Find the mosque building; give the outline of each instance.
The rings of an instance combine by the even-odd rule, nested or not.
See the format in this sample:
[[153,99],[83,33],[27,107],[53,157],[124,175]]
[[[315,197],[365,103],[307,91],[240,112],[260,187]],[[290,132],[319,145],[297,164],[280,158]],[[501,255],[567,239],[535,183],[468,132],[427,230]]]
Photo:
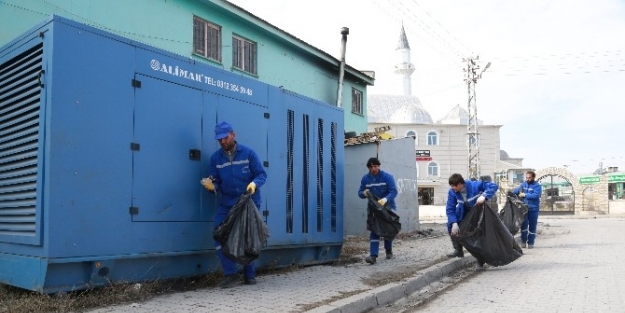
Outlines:
[[[396,50],[401,58],[400,63],[395,66],[395,75],[402,75],[403,87],[403,95],[368,95],[367,102],[368,126],[369,131],[382,126],[392,126],[388,133],[396,138],[413,137],[414,143],[419,205],[445,205],[449,188],[448,179],[453,173],[461,173],[466,180],[468,173],[467,125],[469,118],[468,111],[460,105],[453,106],[445,116],[435,122],[416,96],[411,95],[411,76],[416,69],[410,60],[410,48],[403,25]],[[500,129],[503,125],[489,125],[478,119],[480,168],[480,175],[490,175],[493,179],[508,174],[511,169],[522,169],[522,158],[510,158],[505,151],[500,150]]]

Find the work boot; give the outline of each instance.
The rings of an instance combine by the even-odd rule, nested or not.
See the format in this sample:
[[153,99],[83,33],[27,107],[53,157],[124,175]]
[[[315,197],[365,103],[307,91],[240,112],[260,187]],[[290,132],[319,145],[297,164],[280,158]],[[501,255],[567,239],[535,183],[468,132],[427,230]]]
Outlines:
[[376,262],[377,256],[370,256],[365,258],[365,261],[370,264],[375,264]]
[[393,258],[393,254],[392,251],[388,250],[387,252],[386,250],[386,259],[391,259]]
[[475,271],[478,272],[484,271],[485,270],[484,265],[484,264],[478,261],[477,264]]
[[232,287],[236,285],[240,282],[240,275],[238,274],[234,274],[232,275],[228,275],[223,278],[218,284],[218,287],[224,289]]
[[462,250],[458,250],[454,249],[454,251],[450,253],[449,252],[446,256],[451,258],[456,257],[462,258],[463,256],[463,252]]
[[447,257],[457,257],[462,258],[464,257],[463,248],[460,244],[452,240],[453,248],[454,248],[454,252],[447,254]]
[[534,245],[532,244],[530,244],[526,247],[529,249],[533,249],[534,247]]
[[245,278],[244,280],[244,284],[250,285],[254,285],[258,283],[257,282],[255,278]]
[[527,243],[526,242],[522,242],[521,248],[522,247],[523,248],[527,248]]

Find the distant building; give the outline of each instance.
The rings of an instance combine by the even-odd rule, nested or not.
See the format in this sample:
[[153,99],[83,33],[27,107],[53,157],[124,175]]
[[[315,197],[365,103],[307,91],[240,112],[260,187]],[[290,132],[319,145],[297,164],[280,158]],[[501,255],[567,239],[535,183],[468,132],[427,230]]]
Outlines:
[[[369,95],[367,109],[369,130],[386,125],[392,126],[389,133],[396,137],[413,137],[415,148],[416,175],[418,184],[418,196],[420,205],[441,205],[445,203],[449,188],[448,181],[449,176],[454,173],[461,173],[466,179],[468,171],[467,125],[469,116],[467,110],[459,105],[454,106],[443,118],[435,122],[416,96],[411,95],[411,76],[414,71],[414,66],[410,61],[410,48],[403,25],[397,49],[402,60],[395,67],[395,73],[402,76],[404,84],[404,95]],[[524,174],[522,167],[522,158],[509,158],[505,151],[500,150],[500,132],[501,125],[488,125],[479,120],[480,156],[480,167],[482,176],[489,175],[494,181],[496,177],[507,176],[510,170],[516,175],[515,169]]]

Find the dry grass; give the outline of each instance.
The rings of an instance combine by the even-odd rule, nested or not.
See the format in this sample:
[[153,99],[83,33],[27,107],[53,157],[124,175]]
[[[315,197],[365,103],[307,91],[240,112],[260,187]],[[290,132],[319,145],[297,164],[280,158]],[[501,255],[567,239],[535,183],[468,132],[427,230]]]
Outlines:
[[[63,312],[81,312],[91,309],[102,307],[139,302],[143,302],[158,296],[171,293],[211,288],[215,287],[224,276],[220,273],[213,273],[205,276],[134,283],[118,283],[105,287],[73,292],[48,295],[0,284],[0,313]],[[293,265],[286,267],[263,269],[256,271],[259,275],[291,272],[301,267]]]
[[145,301],[159,295],[170,293],[214,287],[221,278],[222,274],[212,274],[207,276],[181,279],[160,280],[141,283],[115,284],[105,287],[94,289],[50,295],[42,294],[22,289],[4,285],[0,285],[0,312],[14,313],[49,312],[80,312],[90,309],[112,305]]

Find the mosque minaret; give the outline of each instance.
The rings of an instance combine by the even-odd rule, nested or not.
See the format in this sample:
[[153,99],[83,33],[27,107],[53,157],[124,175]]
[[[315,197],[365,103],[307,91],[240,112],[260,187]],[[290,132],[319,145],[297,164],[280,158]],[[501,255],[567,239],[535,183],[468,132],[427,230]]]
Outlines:
[[402,24],[399,41],[396,50],[399,55],[399,59],[403,61],[395,66],[395,73],[403,76],[403,95],[408,96],[412,95],[411,84],[411,76],[415,69],[414,65],[411,63],[410,56],[410,48],[406,34]]

